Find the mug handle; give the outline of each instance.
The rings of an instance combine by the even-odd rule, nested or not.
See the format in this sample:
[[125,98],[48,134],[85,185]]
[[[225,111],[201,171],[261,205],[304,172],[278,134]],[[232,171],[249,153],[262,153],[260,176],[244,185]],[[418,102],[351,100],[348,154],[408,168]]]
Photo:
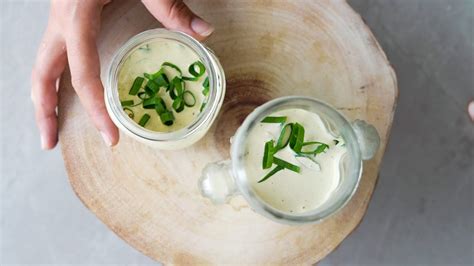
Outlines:
[[374,157],[380,145],[380,138],[376,128],[372,125],[362,120],[358,120],[352,121],[352,126],[357,138],[361,152],[361,156],[363,160],[368,160]]
[[225,161],[215,162],[206,165],[198,182],[198,186],[201,193],[204,197],[208,198],[215,204],[222,204],[228,201],[231,197],[237,193],[237,188],[232,174],[231,167],[231,163],[230,159]]

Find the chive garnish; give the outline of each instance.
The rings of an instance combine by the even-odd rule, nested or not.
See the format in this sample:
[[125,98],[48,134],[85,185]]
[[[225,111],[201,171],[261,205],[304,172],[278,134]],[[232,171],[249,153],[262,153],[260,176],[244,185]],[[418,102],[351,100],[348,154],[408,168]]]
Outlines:
[[191,107],[195,106],[196,102],[196,99],[194,95],[191,91],[187,90],[182,94],[182,96],[184,103],[187,107]]
[[[303,143],[302,148],[298,153],[301,154],[308,154],[315,155],[323,152],[330,147],[326,144],[321,142],[315,141],[311,141],[313,142],[307,142]],[[314,149],[309,151],[303,151],[303,147],[313,145],[317,145],[315,144],[319,145]]]
[[178,77],[176,77],[171,81],[169,89],[169,94],[170,96],[173,100],[180,96],[183,92],[183,80]]
[[273,155],[275,151],[274,145],[274,141],[272,140],[265,142],[264,150],[264,154],[263,156],[262,167],[263,169],[267,169],[270,168],[273,163]]
[[205,107],[207,103],[205,102],[203,103],[202,103],[200,108],[200,112],[202,112]]
[[184,108],[185,104],[183,99],[182,97],[178,97],[174,99],[172,106],[174,110],[178,113],[184,110]]
[[[202,62],[198,61],[195,62],[189,66],[188,71],[193,77],[183,77],[183,80],[196,81],[205,73],[206,69]],[[198,67],[198,71],[196,71],[196,67]]]
[[147,92],[151,97],[151,94],[149,93],[155,94],[159,91],[160,87],[156,82],[152,80],[148,80],[147,85],[146,83],[146,87],[145,89],[149,88],[147,89],[151,90]]
[[203,88],[202,93],[205,97],[206,96],[209,94],[209,79],[207,76],[202,85],[204,89]]
[[266,175],[260,180],[257,182],[259,183],[263,182],[281,170],[285,169],[284,168],[280,166],[277,166],[273,169]]
[[144,100],[150,97],[151,96],[147,97],[147,95],[150,95],[146,92],[140,92],[136,95],[141,99]]
[[143,83],[144,79],[145,78],[140,77],[136,77],[134,81],[132,86],[129,92],[129,95],[136,95],[141,87]]
[[166,105],[163,99],[161,98],[159,98],[159,99],[155,101],[155,105],[154,107],[157,113],[159,114],[163,113],[167,111]]
[[162,65],[162,67],[166,67],[164,66],[170,67],[174,69],[178,72],[179,72],[180,76],[182,76],[182,72],[179,67],[178,67],[175,65],[169,62],[164,62]]
[[298,173],[300,172],[300,167],[290,163],[286,161],[276,157],[273,157],[273,163],[274,163],[278,166],[282,167],[295,172]]
[[145,126],[149,120],[150,119],[150,115],[146,114],[144,114],[141,118],[138,123],[140,126],[145,127]]
[[277,151],[282,149],[286,147],[288,145],[290,138],[292,134],[293,123],[287,123],[282,129],[280,133],[280,135],[277,142],[276,149]]
[[127,107],[124,107],[123,109],[126,114],[132,119],[134,118],[134,114],[133,110]]
[[288,118],[283,116],[277,117],[272,116],[268,116],[266,117],[260,122],[265,123],[285,123],[287,119]]
[[289,143],[291,148],[296,152],[300,152],[303,145],[304,139],[304,128],[301,124],[297,123],[294,123],[292,126],[292,135],[291,135]]
[[124,101],[121,101],[121,106],[124,107],[131,106],[135,103],[134,102],[133,100],[128,100]]
[[160,114],[160,118],[163,124],[168,125],[166,126],[171,126],[173,124],[174,118],[173,114],[171,112],[167,111],[164,112]]

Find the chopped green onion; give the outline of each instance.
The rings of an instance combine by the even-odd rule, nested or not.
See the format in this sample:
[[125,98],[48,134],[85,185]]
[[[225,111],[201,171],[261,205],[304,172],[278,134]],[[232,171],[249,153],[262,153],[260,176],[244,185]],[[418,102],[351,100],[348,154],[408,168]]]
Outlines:
[[133,110],[127,107],[124,107],[123,109],[126,114],[132,119],[134,118],[134,114]]
[[273,157],[273,163],[274,163],[279,166],[295,172],[298,173],[300,172],[300,167],[296,165],[290,163],[279,158],[275,157]]
[[169,85],[169,81],[168,78],[165,73],[164,74],[162,70],[159,70],[160,74],[153,80],[159,87],[167,87]]
[[278,172],[284,169],[284,167],[278,166],[277,166],[268,173],[260,180],[257,182],[259,183],[263,182]]
[[163,102],[161,101],[163,100],[159,97],[155,97],[151,98],[148,98],[144,100],[143,101],[143,108],[146,109],[154,109],[156,104]]
[[182,76],[182,72],[179,67],[178,67],[175,65],[169,62],[164,62],[162,65],[162,67],[166,67],[164,66],[170,67],[174,69],[178,72],[179,72],[180,76]]
[[290,138],[292,134],[293,123],[287,123],[282,129],[280,133],[280,135],[277,141],[276,148],[277,151],[282,149],[286,147],[288,145]]
[[[201,61],[197,61],[195,62],[189,66],[188,70],[191,75],[195,77],[199,77],[203,75],[205,73],[206,69],[202,62]],[[196,71],[196,67],[198,67],[199,72]]]
[[155,101],[155,105],[154,107],[157,113],[159,114],[163,113],[167,111],[166,105],[163,99],[161,98],[158,99],[160,100]]
[[131,106],[135,103],[134,102],[133,100],[128,100],[124,101],[121,101],[121,105],[122,107]]
[[263,169],[267,169],[270,168],[273,163],[273,155],[276,151],[274,147],[274,140],[270,140],[265,143],[263,159],[262,163],[262,167]]
[[129,92],[129,95],[136,95],[141,87],[143,83],[144,79],[145,78],[140,77],[136,77],[134,81],[132,86]]
[[183,92],[183,80],[178,77],[175,77],[170,84],[169,90],[169,94],[170,96],[173,100],[177,98],[175,97],[181,96],[181,95]]
[[[188,71],[193,77],[183,77],[183,80],[196,81],[205,73],[206,69],[202,62],[198,61],[195,62],[189,66]],[[198,67],[199,71],[199,72],[196,71],[196,67]]]
[[182,94],[183,101],[184,99],[184,104],[188,107],[193,107],[196,103],[196,99],[194,95],[191,91],[187,90]]
[[147,44],[138,48],[139,50],[148,51],[150,50],[149,45],[150,44]]
[[[307,142],[303,143],[302,148],[298,153],[301,154],[310,154],[315,155],[323,152],[330,147],[326,144],[321,142],[314,141],[312,142]],[[308,151],[303,151],[303,147],[311,145],[316,145],[314,144],[318,144],[318,145],[314,150]]]
[[[155,94],[159,91],[160,87],[155,81],[151,80],[149,80],[146,85],[146,86],[145,90],[147,88],[151,90],[152,91],[148,91],[151,92],[154,94]],[[148,93],[150,95],[151,97],[150,93]]]
[[166,126],[171,126],[173,124],[174,118],[173,114],[171,112],[167,111],[160,114],[160,118],[163,124],[168,125]]
[[139,98],[143,100],[148,99],[146,98],[150,98],[145,96],[150,95],[146,92],[140,92],[137,94],[138,98]]
[[290,139],[290,146],[296,153],[300,152],[303,145],[304,139],[304,135],[305,131],[303,126],[298,123],[294,123],[292,127],[292,133]]
[[336,146],[340,141],[335,139],[333,140],[335,144]]
[[176,112],[178,113],[184,110],[184,108],[185,104],[183,99],[182,97],[179,97],[175,98],[172,105]]
[[260,122],[265,123],[285,123],[287,119],[287,117],[283,116],[282,118],[281,116],[279,117],[268,116],[266,117]]
[[140,126],[145,127],[145,126],[149,120],[150,119],[150,115],[146,114],[144,114],[141,118],[138,123]]
[[200,108],[200,112],[202,112],[205,107],[207,103],[205,102],[203,103],[202,103]]
[[205,96],[207,96],[209,93],[209,79],[207,76],[206,79],[204,81],[202,85],[205,88],[202,90],[202,94]]

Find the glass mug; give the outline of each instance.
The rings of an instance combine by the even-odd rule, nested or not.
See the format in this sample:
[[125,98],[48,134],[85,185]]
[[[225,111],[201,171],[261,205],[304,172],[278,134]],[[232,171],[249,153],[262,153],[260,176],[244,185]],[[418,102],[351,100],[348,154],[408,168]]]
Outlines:
[[[105,89],[105,101],[107,110],[114,124],[123,132],[135,139],[150,146],[162,149],[180,149],[191,145],[204,136],[217,116],[222,104],[225,94],[226,87],[224,71],[218,59],[212,51],[194,38],[184,33],[180,32],[163,29],[153,29],[138,34],[131,38],[120,48],[116,52],[109,66],[107,79]],[[209,79],[209,95],[205,107],[196,119],[187,126],[176,131],[170,132],[158,132],[149,130],[140,126],[135,122],[124,112],[119,98],[118,87],[118,80],[119,72],[124,62],[131,53],[146,43],[155,39],[166,39],[176,41],[188,47],[196,53],[206,68]]]
[[[239,194],[243,196],[254,211],[274,221],[286,224],[298,224],[318,222],[337,212],[347,203],[355,192],[362,174],[363,160],[371,159],[379,149],[380,139],[375,127],[361,120],[356,120],[351,123],[333,107],[314,98],[299,96],[290,96],[275,99],[256,108],[245,120],[231,139],[231,160],[224,161],[208,164],[204,169],[198,185],[202,195],[208,198],[215,204],[221,204],[226,202],[233,196]],[[324,122],[326,127],[335,137],[339,136],[344,139],[347,150],[340,166],[341,177],[338,185],[327,200],[317,208],[300,213],[290,213],[274,208],[259,198],[252,188],[248,180],[244,162],[247,138],[252,129],[264,118],[278,111],[295,108],[302,109],[318,114]]]

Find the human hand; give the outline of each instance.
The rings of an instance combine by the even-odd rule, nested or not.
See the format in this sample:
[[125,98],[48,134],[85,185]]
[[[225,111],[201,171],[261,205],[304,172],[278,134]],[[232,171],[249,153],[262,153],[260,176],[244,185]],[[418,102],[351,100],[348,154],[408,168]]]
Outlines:
[[[100,64],[96,44],[96,40],[100,27],[100,19],[102,8],[111,0],[52,0],[51,5],[48,25],[43,37],[32,73],[32,87],[31,96],[35,109],[35,117],[41,136],[41,145],[43,149],[53,149],[58,142],[58,122],[56,110],[58,101],[57,90],[58,80],[69,63],[72,84],[83,106],[102,136],[107,145],[112,146],[118,143],[119,135],[118,130],[107,113],[104,101],[103,87],[100,78]],[[148,11],[166,27],[171,29],[185,32],[200,40],[204,39],[212,33],[213,27],[193,13],[181,0],[141,0]]]

